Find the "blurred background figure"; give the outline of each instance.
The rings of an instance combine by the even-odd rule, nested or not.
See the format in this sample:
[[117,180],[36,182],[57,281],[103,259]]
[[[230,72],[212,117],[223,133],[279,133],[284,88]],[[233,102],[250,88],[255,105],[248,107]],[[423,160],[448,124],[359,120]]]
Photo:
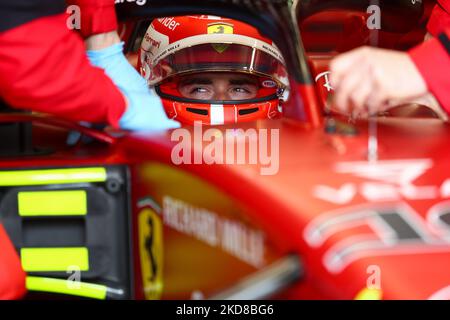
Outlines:
[[436,105],[434,106],[436,114],[450,113],[450,51],[450,0],[439,0],[433,11],[427,27],[429,33],[426,37],[426,41],[407,52],[403,52],[366,47],[356,49],[338,56],[331,63],[331,82],[335,89],[334,103],[336,108],[341,112],[355,116],[366,116],[370,114],[385,111],[395,106],[432,95],[436,98],[442,108]]

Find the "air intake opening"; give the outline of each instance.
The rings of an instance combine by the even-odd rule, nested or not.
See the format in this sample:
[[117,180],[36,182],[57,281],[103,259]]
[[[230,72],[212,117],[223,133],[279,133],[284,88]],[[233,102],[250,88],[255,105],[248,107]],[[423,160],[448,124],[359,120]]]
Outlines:
[[239,110],[239,115],[246,115],[257,112],[260,109],[258,108],[251,108],[247,109],[243,109]]
[[207,116],[208,114],[208,110],[193,108],[186,108],[187,111],[193,113],[201,115],[203,115]]

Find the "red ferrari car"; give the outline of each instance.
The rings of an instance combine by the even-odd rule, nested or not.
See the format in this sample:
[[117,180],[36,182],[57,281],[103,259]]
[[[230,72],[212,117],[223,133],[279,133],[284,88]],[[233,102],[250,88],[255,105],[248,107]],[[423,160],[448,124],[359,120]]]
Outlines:
[[[1,220],[20,258],[30,298],[63,296],[102,299],[248,299],[275,298],[304,299],[450,299],[450,177],[448,143],[450,128],[425,105],[411,104],[369,121],[351,121],[335,115],[329,109],[328,95],[333,92],[327,79],[328,61],[337,53],[366,43],[400,49],[411,47],[424,39],[424,25],[431,2],[400,0],[379,1],[382,31],[366,29],[369,1],[304,1],[262,0],[242,1],[210,0],[197,2],[148,0],[139,2],[116,1],[119,17],[125,22],[123,32],[131,58],[150,20],[157,17],[193,14],[226,16],[252,24],[275,42],[284,57],[289,73],[290,96],[283,106],[283,119],[262,120],[236,125],[179,128],[188,141],[183,150],[184,163],[174,163],[172,156],[178,141],[171,132],[156,134],[138,134],[97,130],[42,115],[5,113],[0,116],[2,135],[9,138],[1,143]],[[207,134],[231,139],[237,153],[258,150],[258,160],[219,164],[212,161],[211,140],[204,139]],[[73,130],[83,135],[74,143],[68,143],[67,137]],[[226,146],[214,145],[215,152]]]

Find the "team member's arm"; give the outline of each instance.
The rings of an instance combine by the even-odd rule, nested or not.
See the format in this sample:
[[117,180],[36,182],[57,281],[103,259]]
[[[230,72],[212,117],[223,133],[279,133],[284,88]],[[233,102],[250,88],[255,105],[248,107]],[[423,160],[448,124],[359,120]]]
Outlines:
[[70,4],[74,4],[80,6],[81,16],[81,33],[85,40],[88,58],[93,65],[102,68],[124,95],[128,106],[126,111],[120,119],[118,124],[121,128],[137,130],[160,130],[179,127],[179,123],[175,121],[168,119],[162,105],[160,98],[155,94],[150,92],[147,83],[127,60],[123,53],[123,46],[117,33],[117,24],[114,5],[114,0],[69,0]]
[[331,80],[335,89],[335,106],[340,112],[363,116],[386,110],[394,106],[419,99],[432,92],[445,110],[450,111],[450,79],[448,75],[450,68],[450,57],[448,51],[448,29],[447,32],[416,47],[409,53],[368,47],[356,49],[338,56],[331,63]]
[[85,40],[87,50],[87,54],[92,64],[103,69],[125,96],[128,107],[126,111],[119,121],[119,126],[126,129],[143,130],[156,130],[179,127],[179,123],[175,121],[168,119],[163,108],[159,97],[149,91],[147,83],[130,64],[122,52],[123,46],[117,33],[117,23],[114,5],[114,0],[69,0],[70,4],[74,4],[79,6],[81,11],[81,33]]
[[335,90],[333,107],[337,108],[339,112],[365,117],[369,114],[381,112],[394,106],[409,102],[422,97],[428,93],[427,85],[413,61],[406,52],[367,47],[362,47],[340,55],[333,59],[330,65],[331,75],[331,81]]
[[[449,56],[445,49],[450,25],[450,0],[438,0],[433,10],[427,26],[428,33],[425,40],[430,40],[406,53],[371,48],[357,49],[341,55],[334,59],[331,64],[331,80],[336,88],[335,101],[335,107],[340,111],[346,113],[350,112],[364,116],[371,112],[382,111],[396,105],[413,101],[419,101],[434,94],[445,111],[440,108],[437,104],[433,104],[433,108],[439,115],[443,112],[449,112],[449,80],[446,75],[450,72],[449,61]],[[443,33],[440,39],[432,39]]]
[[[85,48],[82,40],[67,28],[66,14],[46,15],[60,11],[60,0],[15,0],[1,3],[0,20],[0,97],[13,107],[54,114],[70,120],[108,123],[113,126],[133,130],[156,130],[178,127],[179,123],[169,120],[166,116],[159,98],[149,92],[145,81],[141,81],[137,73],[126,61],[119,43],[89,51],[90,62],[86,57]],[[106,31],[116,25],[109,23],[96,31]],[[7,19],[9,9],[9,15],[16,13],[12,24]],[[92,64],[102,68],[93,68]]]
[[85,48],[82,40],[66,27],[66,14],[60,14],[48,17],[38,18],[0,34],[0,96],[13,107],[54,114],[67,119],[94,122],[106,122],[118,127],[120,118],[125,111],[126,103],[123,95],[101,69],[93,68],[86,57]]
[[436,37],[436,36],[442,32],[447,28],[450,27],[450,0],[438,0],[434,8],[433,9],[427,24],[427,28],[429,35]]
[[443,108],[450,114],[450,30],[450,26],[446,31],[439,34],[434,38],[411,50],[409,54],[425,81],[430,92],[432,92]]
[[86,48],[89,50],[99,50],[118,43],[121,41],[117,32],[118,25],[116,17],[115,6],[114,0],[67,0],[69,14],[73,14],[75,11],[71,10],[72,6],[77,6],[81,14],[80,19],[81,24],[80,25],[79,33],[85,40]]

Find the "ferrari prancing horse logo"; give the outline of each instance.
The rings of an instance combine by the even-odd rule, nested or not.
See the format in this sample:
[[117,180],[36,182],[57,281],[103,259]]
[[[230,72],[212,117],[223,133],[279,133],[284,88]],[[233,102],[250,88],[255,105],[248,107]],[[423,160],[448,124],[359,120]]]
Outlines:
[[209,24],[207,30],[209,35],[210,34],[233,34],[234,28],[233,30],[233,25],[229,24],[219,23],[215,23],[213,24]]
[[163,266],[162,221],[158,214],[150,207],[144,207],[139,213],[138,217],[139,239],[139,244],[141,263],[142,279],[145,298],[149,300],[159,299],[161,296],[163,287],[162,270]]
[[[210,34],[233,34],[234,30],[233,25],[229,24],[221,23],[214,23],[207,26],[207,33]],[[213,43],[212,45],[215,50],[219,53],[223,52],[227,49],[229,45],[228,44],[220,43]]]

